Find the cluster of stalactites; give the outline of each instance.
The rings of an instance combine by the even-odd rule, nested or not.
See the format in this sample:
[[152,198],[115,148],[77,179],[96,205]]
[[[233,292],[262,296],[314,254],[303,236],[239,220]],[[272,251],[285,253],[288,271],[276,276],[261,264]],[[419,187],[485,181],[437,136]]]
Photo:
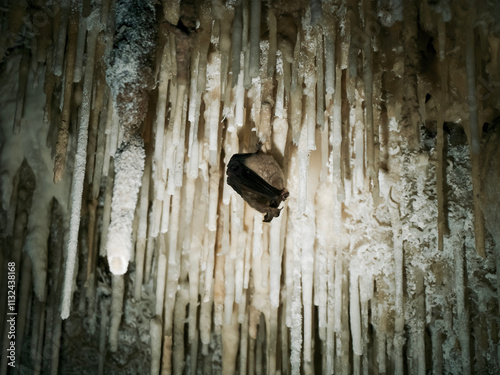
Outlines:
[[[57,306],[58,298],[46,286],[49,281],[63,297],[62,318],[70,316],[76,278],[85,280],[85,292],[78,295],[91,320],[92,335],[100,320],[99,351],[106,351],[109,326],[109,349],[117,353],[125,300],[154,299],[153,319],[138,330],[150,337],[152,374],[210,365],[209,352],[222,340],[222,370],[227,373],[256,371],[264,359],[268,370],[296,374],[320,369],[325,373],[360,371],[375,366],[379,372],[403,373],[408,350],[413,354],[406,364],[412,373],[428,371],[428,346],[433,347],[432,370],[472,372],[471,347],[484,358],[494,354],[495,339],[488,315],[475,333],[484,340],[471,338],[466,289],[483,288],[464,273],[466,263],[471,274],[489,272],[489,263],[482,270],[463,253],[471,233],[454,227],[455,217],[474,217],[472,234],[476,252],[483,257],[488,253],[484,221],[498,244],[494,204],[499,195],[488,188],[495,180],[495,133],[482,142],[482,125],[498,116],[498,39],[494,31],[500,20],[481,21],[489,4],[471,4],[467,14],[447,2],[411,4],[396,0],[379,3],[318,1],[304,2],[257,1],[163,2],[164,17],[157,26],[154,3],[125,0],[96,4],[65,0],[58,8],[47,3],[33,13],[31,24],[22,24],[29,9],[25,2],[12,3],[8,12],[8,35],[33,35],[32,49],[23,46],[13,130],[24,135],[23,112],[32,70],[41,71],[46,102],[43,123],[54,153],[53,180],[63,186],[56,197],[64,205],[71,196],[69,211],[49,201],[50,182],[37,178],[32,208],[23,207],[20,197],[11,213],[15,236],[22,236],[17,211],[29,210],[25,246],[30,257],[37,300]],[[254,151],[258,141],[282,166],[290,196],[280,216],[269,224],[225,184],[225,169],[233,153]],[[465,130],[470,151],[471,185],[463,183],[473,202],[468,206],[446,192],[452,173],[448,167],[446,123]],[[59,349],[61,319],[49,311],[45,343]],[[98,256],[107,256],[113,285],[97,289]],[[55,230],[68,217],[69,236],[63,252]],[[30,189],[32,179],[25,164],[18,170],[26,177],[17,196]],[[432,151],[425,150],[422,138],[426,132],[436,132]],[[0,54],[7,60],[11,39],[1,37]],[[30,340],[37,343],[44,324],[36,320]],[[456,310],[432,294],[454,295]],[[47,274],[47,267],[57,269],[65,254],[65,273]],[[37,224],[34,219],[51,210],[51,219]],[[134,286],[127,289],[127,272],[133,274]],[[59,247],[54,264],[47,252]],[[461,352],[454,355],[453,340],[460,342]],[[101,356],[99,371],[104,372],[106,356]],[[436,286],[433,280],[442,278],[446,286]],[[27,304],[29,294],[21,294],[22,305]],[[425,329],[432,330],[430,340],[425,340]],[[436,158],[435,169],[430,168],[429,159]],[[59,358],[49,365],[56,372]],[[42,314],[41,302],[32,312]],[[428,259],[418,258],[419,253],[431,254]]]

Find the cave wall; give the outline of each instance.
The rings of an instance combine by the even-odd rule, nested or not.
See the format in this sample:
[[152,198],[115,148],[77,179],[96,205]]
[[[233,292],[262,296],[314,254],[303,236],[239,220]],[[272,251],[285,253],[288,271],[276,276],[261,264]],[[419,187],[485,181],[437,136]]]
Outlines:
[[[499,67],[500,21],[498,1],[268,1],[166,1],[111,0],[3,1],[0,10],[0,262],[2,266],[0,296],[2,354],[0,373],[127,374],[235,373],[496,374],[500,371],[499,333],[500,159],[500,71]],[[279,217],[268,223],[226,184],[226,167],[233,153],[254,152],[259,148],[274,157],[284,172],[286,189],[290,192]]]

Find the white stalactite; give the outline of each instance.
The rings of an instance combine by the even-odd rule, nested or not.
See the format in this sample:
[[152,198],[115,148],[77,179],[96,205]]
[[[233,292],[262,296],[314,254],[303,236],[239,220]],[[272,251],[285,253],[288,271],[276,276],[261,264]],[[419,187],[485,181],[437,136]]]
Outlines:
[[87,156],[87,151],[88,129],[89,124],[94,63],[95,49],[98,29],[95,27],[90,30],[87,42],[87,63],[88,69],[85,74],[83,88],[83,94],[79,133],[72,184],[72,198],[70,222],[70,233],[67,248],[67,257],[65,267],[65,272],[62,301],[61,317],[65,319],[69,317],[70,312],[74,278],[77,258],[77,252],[78,236],[80,225],[80,217]]
[[156,120],[155,124],[156,130],[153,165],[154,177],[153,179],[155,183],[154,190],[156,199],[162,199],[165,182],[162,177],[163,175],[163,152],[164,132],[166,124],[165,119],[166,113],[168,86],[169,88],[169,74],[168,51],[167,44],[163,49],[159,79],[158,92],[158,102],[156,114]]
[[361,356],[363,353],[361,335],[362,337],[361,326],[361,320],[359,286],[358,281],[359,277],[354,269],[350,269],[350,288],[349,292],[350,312],[350,324],[352,335],[353,344],[352,342],[353,351],[355,356]]
[[123,275],[126,271],[133,252],[132,233],[132,226],[144,165],[144,157],[145,157],[142,139],[137,137],[130,140],[119,153],[115,160],[115,183],[113,191],[113,196],[111,214],[111,222],[108,230],[109,232],[107,240],[107,255],[111,273],[117,275]]
[[282,220],[283,216],[280,216],[271,222],[269,251],[270,253],[270,303],[273,308],[278,308],[280,300],[281,267],[282,245],[281,240]]

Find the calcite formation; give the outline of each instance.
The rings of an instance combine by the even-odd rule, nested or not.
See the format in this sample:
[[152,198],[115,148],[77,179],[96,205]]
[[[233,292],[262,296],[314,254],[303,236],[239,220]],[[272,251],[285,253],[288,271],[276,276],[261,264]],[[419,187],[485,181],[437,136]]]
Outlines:
[[[15,263],[15,362],[20,373],[107,374],[139,373],[310,374],[464,374],[500,372],[499,335],[500,253],[499,216],[500,20],[497,1],[314,0],[310,1],[211,0],[6,1],[0,8],[0,266]],[[290,192],[278,217],[268,224],[226,184],[226,170],[232,155],[253,152],[258,144],[283,170],[283,186]],[[0,374],[9,373],[5,354],[10,347],[8,319],[2,319]],[[1,271],[0,316],[6,317],[8,289],[6,272]]]

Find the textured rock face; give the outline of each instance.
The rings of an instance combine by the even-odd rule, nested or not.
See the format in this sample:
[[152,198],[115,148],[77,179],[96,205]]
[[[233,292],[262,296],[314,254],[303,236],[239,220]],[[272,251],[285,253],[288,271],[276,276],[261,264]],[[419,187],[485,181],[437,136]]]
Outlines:
[[[500,200],[499,132],[500,100],[500,20],[495,2],[405,1],[173,1],[110,0],[84,2],[6,1],[0,15],[0,267],[15,263],[15,305],[8,305],[9,285],[0,271],[0,315],[16,310],[15,361],[22,373],[45,372],[69,374],[248,373],[406,373],[499,374]],[[278,216],[268,224],[226,184],[226,171],[232,155],[251,152],[259,142],[267,156],[248,167],[262,175],[268,162],[280,166],[263,179],[290,194]],[[10,348],[6,319],[0,322],[2,354]],[[0,374],[9,366],[1,360]]]

